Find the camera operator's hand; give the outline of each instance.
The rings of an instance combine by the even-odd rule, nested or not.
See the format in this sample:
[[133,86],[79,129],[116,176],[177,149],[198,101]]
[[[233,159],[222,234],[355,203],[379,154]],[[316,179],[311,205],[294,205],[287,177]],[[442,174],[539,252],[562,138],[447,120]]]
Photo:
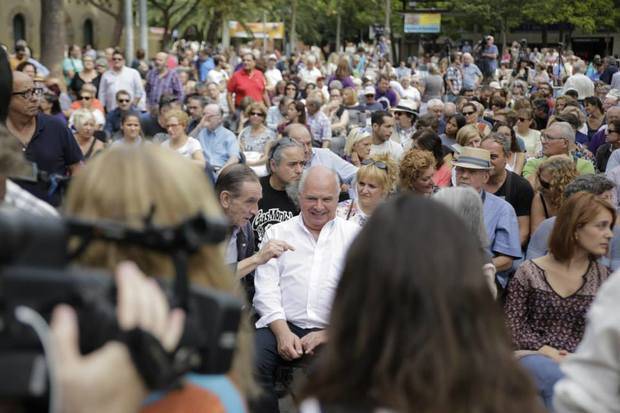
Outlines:
[[[102,412],[136,413],[148,392],[132,361],[129,351],[124,344],[114,341],[108,343],[93,353],[84,356],[80,353],[77,315],[70,306],[60,305],[54,309],[51,325],[51,334],[54,362],[57,367],[56,378],[57,384],[60,388],[61,405],[63,413]],[[158,338],[166,350],[172,350],[178,343],[182,334],[185,316],[183,311],[177,309],[170,311],[165,296],[153,279],[146,278],[133,263],[122,263],[117,267],[116,276],[118,295],[117,317],[121,329],[126,330],[138,327]]]

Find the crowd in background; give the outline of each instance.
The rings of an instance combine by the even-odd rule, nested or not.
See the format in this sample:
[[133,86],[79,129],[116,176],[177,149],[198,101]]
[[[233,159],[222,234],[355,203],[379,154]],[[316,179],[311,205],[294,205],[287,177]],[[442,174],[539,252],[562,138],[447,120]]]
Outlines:
[[[387,213],[409,231],[450,231],[435,217],[419,216],[425,225],[410,218],[397,192],[431,199],[462,217],[459,229],[472,235],[479,275],[488,293],[501,305],[516,359],[532,380],[547,410],[609,412],[619,396],[605,394],[607,374],[619,376],[620,360],[600,350],[619,344],[603,320],[607,313],[588,313],[593,303],[614,313],[617,303],[599,297],[620,266],[620,227],[615,226],[620,190],[620,74],[616,56],[597,56],[586,62],[568,50],[530,48],[518,41],[500,52],[491,35],[482,44],[392,62],[384,44],[347,43],[342,53],[327,53],[313,45],[286,57],[278,49],[265,53],[254,43],[227,50],[182,40],[149,58],[139,49],[133,61],[126,61],[122,50],[69,47],[62,65],[63,78],[55,78],[31,55],[27,44],[19,43],[9,59],[15,76],[6,129],[20,140],[26,155],[49,179],[34,182],[14,180],[40,201],[37,208],[51,215],[62,205],[67,178],[104,156],[114,148],[156,145],[173,150],[204,172],[234,230],[226,249],[225,262],[233,266],[247,299],[256,329],[254,377],[265,393],[249,406],[253,412],[277,411],[273,371],[323,346],[333,367],[310,377],[301,411],[318,412],[315,398],[322,402],[355,401],[339,398],[325,389],[346,378],[347,364],[336,361],[335,350],[363,355],[337,331],[327,339],[325,331],[333,320],[342,328],[352,328],[338,311],[352,311],[344,288],[337,287],[342,268],[343,282],[354,283],[353,275],[365,271],[350,255],[343,265],[349,246],[359,261],[373,252],[368,236],[391,245],[407,239]],[[390,393],[383,376],[364,388],[361,370],[351,388]],[[415,406],[398,398],[369,395],[376,407]],[[19,205],[19,189],[13,185],[4,202]],[[435,255],[453,257],[437,238]],[[409,205],[420,213],[433,215],[425,203]],[[411,259],[398,263],[433,272]],[[395,293],[385,300],[422,299]],[[391,326],[387,320],[357,329]],[[404,311],[426,313],[419,308],[402,306]],[[429,277],[423,288],[436,292]],[[441,368],[421,363],[410,368]],[[423,254],[413,251],[415,259],[424,260]],[[384,366],[383,374],[398,371]],[[432,399],[420,392],[420,401]],[[394,278],[403,269],[394,267]]]

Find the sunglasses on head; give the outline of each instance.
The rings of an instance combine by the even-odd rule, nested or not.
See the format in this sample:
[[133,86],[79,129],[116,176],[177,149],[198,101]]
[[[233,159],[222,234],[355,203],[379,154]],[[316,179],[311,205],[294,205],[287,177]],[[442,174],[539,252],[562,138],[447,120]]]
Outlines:
[[384,162],[378,161],[376,161],[372,159],[366,159],[362,161],[361,164],[365,166],[372,165],[382,170],[387,171],[387,166]]

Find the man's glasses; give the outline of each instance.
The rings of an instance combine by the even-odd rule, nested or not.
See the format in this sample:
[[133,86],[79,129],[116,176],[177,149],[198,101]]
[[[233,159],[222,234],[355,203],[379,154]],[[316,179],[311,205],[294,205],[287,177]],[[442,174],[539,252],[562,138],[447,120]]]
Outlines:
[[256,112],[252,112],[250,115],[251,116],[255,116],[262,117],[266,116],[262,113]]
[[21,96],[25,99],[30,99],[34,96],[39,97],[43,95],[43,89],[41,88],[33,88],[25,91],[19,92],[13,92],[12,95],[17,95]]
[[125,103],[129,103],[130,101],[130,99],[119,99],[116,101],[120,104]]
[[473,111],[469,111],[467,112],[463,112],[461,113],[465,116],[467,116],[477,113]]
[[519,117],[518,120],[522,122],[525,122],[531,120],[526,118],[520,117]]
[[90,96],[79,96],[79,100],[90,100],[93,98]]
[[543,142],[556,140],[565,139],[567,138],[561,137],[554,137],[550,136],[547,134],[543,133],[542,135],[541,133],[541,141]]
[[376,161],[372,159],[366,159],[361,162],[361,165],[367,166],[369,165],[373,165],[378,168],[382,170],[387,171],[388,167],[387,166],[384,162],[380,161]]
[[615,130],[610,130],[608,127],[607,132],[607,134],[620,133],[620,132],[619,132]]

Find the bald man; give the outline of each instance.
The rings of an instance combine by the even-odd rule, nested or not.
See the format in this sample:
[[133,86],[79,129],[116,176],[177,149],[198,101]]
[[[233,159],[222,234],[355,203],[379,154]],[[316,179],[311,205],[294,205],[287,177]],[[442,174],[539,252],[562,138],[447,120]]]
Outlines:
[[240,149],[238,141],[234,133],[227,129],[222,124],[223,120],[221,108],[216,104],[208,104],[203,111],[203,117],[198,127],[200,131],[197,137],[202,147],[204,156],[206,160],[217,172],[227,166],[233,164],[238,163],[240,159]]
[[257,267],[255,277],[255,294],[253,303],[259,318],[256,324],[256,376],[263,390],[263,398],[251,409],[256,413],[278,412],[278,400],[274,390],[274,373],[278,366],[305,357],[313,357],[316,350],[327,341],[327,328],[333,298],[348,247],[360,229],[355,223],[336,217],[339,189],[339,179],[334,171],[322,166],[314,166],[304,171],[300,180],[298,197],[301,213],[290,220],[273,225],[266,230],[263,240],[263,245],[274,239],[286,240],[290,245],[291,249]]
[[184,97],[183,87],[176,71],[172,70],[168,70],[167,66],[168,54],[164,52],[160,52],[156,54],[154,61],[154,68],[149,71],[146,78],[145,90],[147,98],[147,105],[150,111],[157,110],[161,96],[166,95],[172,95],[176,96],[178,102],[182,102]]
[[[43,93],[42,89],[36,87],[30,77],[22,72],[13,72],[13,84],[6,126],[10,133],[19,140],[24,151],[26,158],[37,165],[39,171],[45,172],[49,175],[55,175],[68,176],[76,172],[83,159],[82,152],[71,132],[62,121],[56,117],[44,114],[39,112],[39,102]],[[55,206],[59,206],[61,202],[61,188],[43,180],[38,182],[16,181],[20,186],[35,196]]]

